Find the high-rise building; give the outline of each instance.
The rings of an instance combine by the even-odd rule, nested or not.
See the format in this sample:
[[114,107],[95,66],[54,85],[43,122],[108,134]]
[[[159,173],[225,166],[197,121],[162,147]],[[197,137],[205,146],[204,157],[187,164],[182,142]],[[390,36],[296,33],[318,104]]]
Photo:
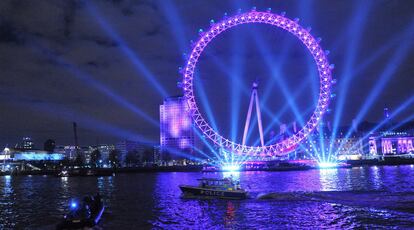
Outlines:
[[108,161],[109,157],[111,151],[115,150],[115,146],[114,145],[102,144],[101,144],[96,147],[99,151],[100,151],[102,160],[107,161]]
[[148,145],[144,143],[136,141],[128,140],[124,140],[119,142],[116,144],[116,149],[120,152],[122,156],[125,156],[128,152],[132,151],[143,152]]
[[[57,145],[55,148],[54,152],[62,154],[66,157],[65,158],[71,161],[75,160],[77,155],[76,147],[72,145],[65,145],[67,146],[61,145]],[[84,153],[81,153],[81,151],[79,151],[83,157]]]
[[35,146],[33,141],[31,137],[23,137],[22,142],[16,144],[14,148],[14,149],[19,150],[33,150]]
[[195,143],[195,134],[193,128],[193,122],[188,112],[188,106],[187,102],[184,97],[180,96],[176,97],[169,97],[165,99],[162,105],[160,105],[160,146],[162,154],[161,158],[163,158],[163,154],[170,153],[168,154],[172,155],[167,158],[176,159],[180,159],[187,158],[184,156],[193,155],[193,147]]

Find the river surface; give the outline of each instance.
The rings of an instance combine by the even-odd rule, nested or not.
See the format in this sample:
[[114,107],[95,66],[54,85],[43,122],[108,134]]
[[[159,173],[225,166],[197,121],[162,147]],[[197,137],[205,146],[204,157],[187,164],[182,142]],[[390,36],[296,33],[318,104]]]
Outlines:
[[[414,166],[390,166],[356,167],[348,169],[332,169],[284,172],[243,172],[233,176],[240,178],[241,184],[249,190],[251,199],[235,201],[212,199],[194,199],[182,198],[178,184],[197,184],[196,179],[202,177],[223,177],[222,173],[195,173],[191,172],[119,174],[111,177],[77,177],[61,178],[50,176],[24,176],[14,177],[6,176],[0,177],[0,229],[53,229],[67,210],[71,198],[100,192],[107,207],[101,221],[95,229],[297,229],[338,229],[361,228],[365,229],[414,228]],[[271,199],[257,199],[264,194],[271,194]]]

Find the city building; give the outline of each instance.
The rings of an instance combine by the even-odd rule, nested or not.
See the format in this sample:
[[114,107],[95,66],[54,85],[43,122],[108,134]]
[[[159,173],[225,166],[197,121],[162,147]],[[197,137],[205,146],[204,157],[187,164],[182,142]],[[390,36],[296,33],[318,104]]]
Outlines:
[[193,146],[195,145],[195,133],[193,127],[193,122],[188,112],[188,104],[184,97],[180,96],[175,97],[169,97],[165,99],[162,105],[160,105],[160,138],[161,158],[170,158],[174,160],[178,160],[188,158],[194,154]]
[[34,148],[34,143],[31,138],[32,137],[24,137],[22,143],[22,148],[25,150],[33,150]]
[[134,154],[133,158],[138,162],[155,162],[157,159],[155,154],[156,148],[155,148],[153,143],[148,143],[137,141],[127,140],[123,140],[125,141],[118,142],[114,148],[120,152],[119,160],[126,162],[128,154]]
[[65,157],[67,159],[71,161],[75,160],[77,155],[76,147],[73,145],[68,145],[64,146],[56,146],[55,148],[55,152],[63,154]]
[[364,157],[364,144],[361,140],[360,135],[357,131],[357,126],[354,121],[351,127],[352,131],[351,135],[346,135],[348,128],[339,128],[337,134],[333,140],[331,128],[327,125],[321,124],[316,131],[309,136],[300,146],[295,152],[295,159],[309,159],[310,156],[314,158],[321,155],[321,153],[326,156],[334,157],[338,160],[342,161],[347,160],[358,160]]
[[100,152],[101,154],[101,158],[105,161],[107,161],[109,158],[109,154],[110,156],[111,151],[115,150],[115,145],[101,144],[97,146],[97,148]]
[[133,151],[142,152],[145,150],[146,146],[144,143],[136,141],[128,140],[124,140],[119,142],[116,144],[116,149],[119,150],[120,153],[123,159],[126,155],[128,154],[126,153]]
[[35,150],[35,146],[34,142],[31,137],[23,137],[22,142],[16,144],[14,148],[7,148],[8,150],[8,157],[4,156],[3,158],[7,158],[9,160],[14,162],[19,161],[59,161],[64,159],[65,155],[55,151],[47,151],[36,149]]
[[414,136],[406,132],[383,132],[371,135],[369,138],[369,152],[370,156],[390,156],[410,154],[414,154]]
[[16,144],[14,148],[14,149],[25,150],[33,150],[35,146],[33,141],[31,137],[23,137],[21,142]]
[[153,148],[153,155],[154,163],[156,162],[160,162],[161,160],[161,149],[160,145],[155,145]]
[[337,155],[337,159],[340,160],[361,160],[364,155],[363,147],[363,143],[360,140],[360,138],[354,137],[351,137],[347,138],[336,138],[334,142],[333,143],[333,148],[335,151]]
[[59,161],[64,159],[64,155],[63,154],[55,153],[51,153],[46,151],[40,150],[29,150],[27,151],[13,151],[12,154],[12,160],[15,161]]

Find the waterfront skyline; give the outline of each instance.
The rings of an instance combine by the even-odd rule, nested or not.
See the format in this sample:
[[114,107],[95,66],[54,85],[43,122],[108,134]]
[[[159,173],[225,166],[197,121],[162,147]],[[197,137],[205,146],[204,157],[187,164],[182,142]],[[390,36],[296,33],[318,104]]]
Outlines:
[[0,2],[0,155],[0,229],[38,228],[43,229],[91,228],[110,229],[308,229],[329,228],[347,229],[408,228],[414,226],[414,185],[411,181],[414,175],[414,2],[406,0],[352,0],[348,1],[306,0],[265,1],[255,0],[47,0],[31,1],[6,0]]
[[[181,79],[177,69],[183,65],[182,52],[188,52],[190,39],[197,40],[199,27],[208,28],[210,19],[220,20],[225,12],[234,13],[239,7],[246,11],[255,5],[263,11],[269,6],[276,12],[286,11],[289,18],[301,18],[300,24],[313,26],[312,33],[322,37],[323,48],[331,50],[330,61],[335,64],[334,77],[339,80],[332,110],[335,112],[327,118],[333,120],[339,105],[343,102],[340,125],[350,124],[364,108],[365,104],[370,105],[361,120],[378,121],[383,117],[383,107],[388,106],[392,112],[412,96],[412,90],[414,70],[410,64],[413,59],[413,3],[400,1],[389,2],[351,1],[347,2],[311,1],[304,4],[294,1],[279,3],[265,3],[252,1],[247,3],[218,1],[214,4],[203,1],[195,1],[186,4],[180,1],[146,1],[136,4],[122,2],[92,2],[76,1],[49,3],[44,2],[32,6],[4,1],[1,5],[2,15],[0,39],[0,53],[2,69],[0,101],[2,108],[0,143],[4,145],[17,143],[22,136],[31,136],[40,142],[53,137],[58,143],[73,144],[72,121],[79,122],[80,145],[95,143],[114,143],[121,139],[135,138],[157,142],[159,138],[159,116],[158,109],[164,98],[182,93],[177,84]],[[218,44],[212,52],[222,51],[221,58],[228,61],[232,50],[228,40]],[[412,116],[414,112],[411,104],[394,119],[400,121]],[[247,70],[245,84],[249,84],[256,70]],[[224,110],[217,109],[218,123],[223,123],[228,117],[220,116]],[[247,54],[255,55],[259,54],[251,43]],[[242,107],[239,124],[244,120],[245,112]],[[221,106],[212,100],[211,107],[215,108]],[[227,92],[217,95],[222,98],[228,97]],[[265,36],[266,45],[271,44]],[[240,102],[247,104],[244,98]],[[212,69],[212,74],[219,72]]]

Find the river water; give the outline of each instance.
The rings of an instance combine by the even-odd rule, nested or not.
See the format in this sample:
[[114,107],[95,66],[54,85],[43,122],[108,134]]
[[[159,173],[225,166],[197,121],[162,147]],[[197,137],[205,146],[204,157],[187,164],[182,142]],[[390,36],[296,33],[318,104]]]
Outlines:
[[[414,228],[414,166],[390,166],[356,167],[348,169],[331,169],[283,172],[243,172],[233,176],[240,178],[241,184],[250,191],[251,199],[234,201],[211,199],[182,199],[178,184],[195,184],[198,177],[223,177],[222,173],[195,173],[191,172],[119,174],[111,177],[77,177],[61,178],[50,176],[38,176],[0,177],[0,229],[53,229],[68,208],[71,198],[100,192],[107,207],[101,221],[95,229],[297,229],[333,229],[362,228],[374,229],[385,228]],[[257,199],[264,194],[271,194],[272,199]]]

